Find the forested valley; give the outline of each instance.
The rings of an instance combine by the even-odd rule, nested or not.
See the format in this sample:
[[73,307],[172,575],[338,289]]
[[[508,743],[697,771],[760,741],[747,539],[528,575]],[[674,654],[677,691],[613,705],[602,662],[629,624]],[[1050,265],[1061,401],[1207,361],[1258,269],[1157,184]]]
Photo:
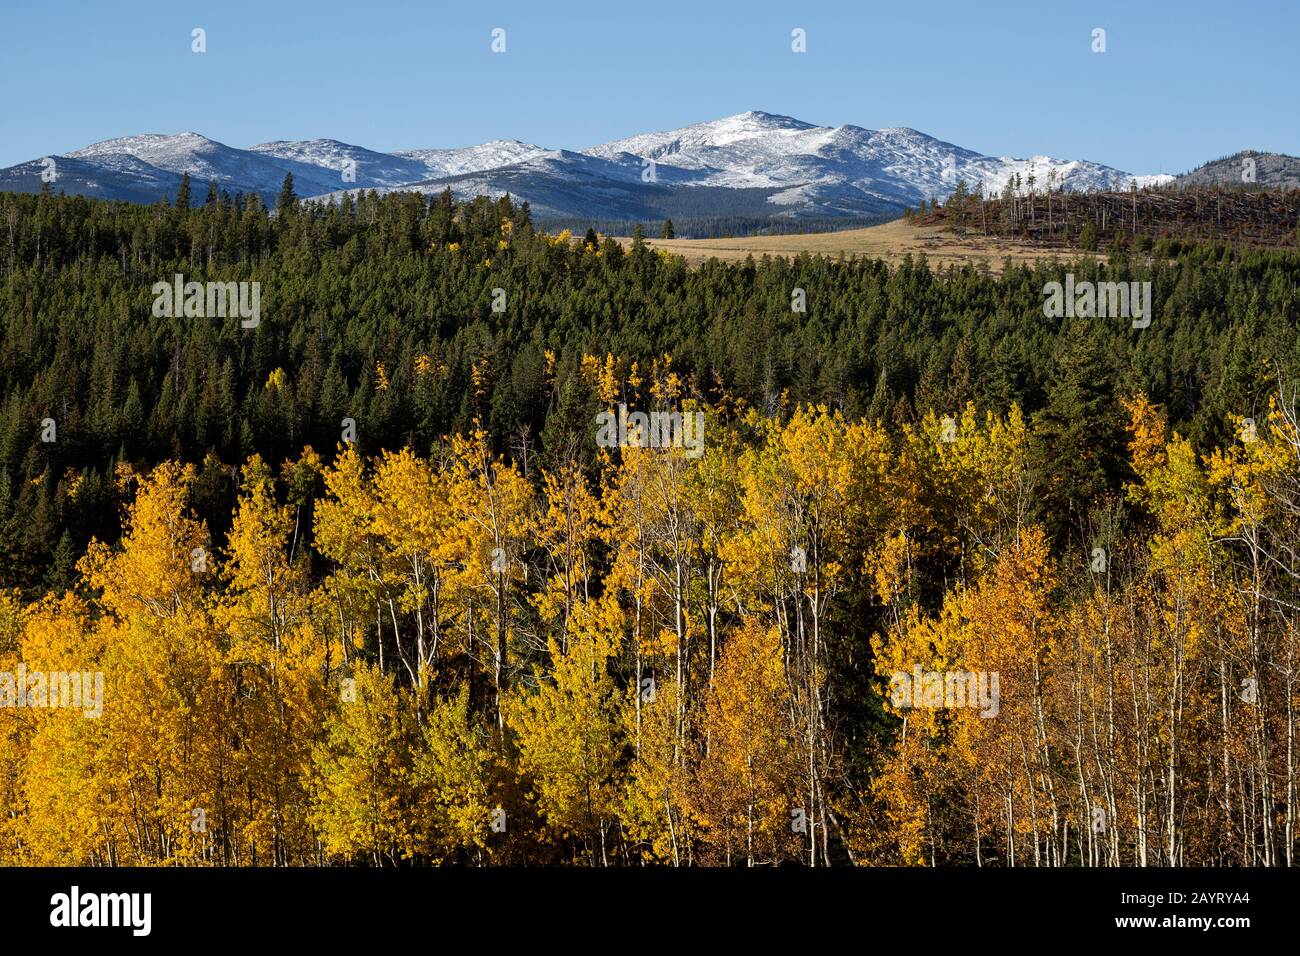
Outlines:
[[[1297,706],[1300,702],[1299,251],[1195,241],[1112,242],[1106,256],[1000,269],[808,257],[687,266],[679,257],[599,235],[544,234],[514,201],[373,193],[330,205],[190,194],[188,185],[174,203],[142,206],[52,195],[0,194],[0,671],[104,673],[103,712],[0,705],[0,863],[123,865],[517,864],[640,865],[1291,865],[1298,842]],[[1079,282],[1151,282],[1152,320],[1045,318],[1044,286],[1069,272]],[[621,407],[703,417],[702,449],[599,444],[597,415]],[[258,282],[261,318],[155,316],[155,284]],[[980,709],[898,695],[899,674],[996,675],[997,706]]]

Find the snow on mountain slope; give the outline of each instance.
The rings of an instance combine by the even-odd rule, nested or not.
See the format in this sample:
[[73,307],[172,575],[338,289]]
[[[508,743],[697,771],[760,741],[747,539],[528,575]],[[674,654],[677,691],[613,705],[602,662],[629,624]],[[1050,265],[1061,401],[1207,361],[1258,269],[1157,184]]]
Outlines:
[[405,150],[393,154],[423,164],[424,172],[422,179],[459,175],[509,166],[533,157],[550,152],[542,147],[524,143],[517,140],[498,140],[471,147],[457,148]]
[[[117,172],[124,172],[127,156],[178,175],[189,173],[194,191],[198,193],[209,180],[215,179],[223,189],[272,193],[279,190],[288,167],[272,158],[252,151],[232,148],[193,132],[175,135],[147,134],[106,140],[67,154],[71,157],[90,161]],[[337,178],[330,178],[324,169],[313,175],[295,176],[295,187],[300,194],[308,195],[336,187]]]
[[[1123,189],[1136,179],[1140,186],[1168,181],[1168,176],[1135,176],[1091,161],[986,156],[908,128],[872,130],[852,125],[822,127],[789,117],[754,111],[667,131],[642,134],[576,151],[547,149],[515,140],[498,140],[471,147],[381,153],[330,139],[267,142],[247,149],[235,149],[192,132],[173,135],[147,134],[107,140],[55,159],[69,166],[57,189],[141,202],[174,195],[181,174],[189,173],[196,194],[213,178],[228,192],[257,192],[273,197],[288,171],[300,196],[325,198],[358,189],[440,191],[450,187],[458,196],[510,194],[531,203],[539,216],[608,219],[733,216],[810,218],[893,215],[923,199],[948,196],[963,179],[970,191],[998,192],[1017,175],[1024,190],[1032,174],[1039,191],[1053,185],[1072,190]],[[0,188],[40,189],[39,168],[35,161],[0,171]]]
[[[1067,161],[1041,156],[1025,159],[987,157],[908,128],[869,130],[857,126],[821,127],[763,112],[750,112],[660,133],[645,134],[586,149],[593,156],[640,158],[701,173],[696,181],[712,185],[751,186],[848,187],[869,195],[894,198],[906,204],[936,196],[946,197],[963,178],[969,189],[999,190],[1018,172],[1024,188],[1032,170],[1039,188],[1045,188],[1051,172],[1054,184],[1073,190],[1125,187],[1134,176],[1090,161]],[[788,206],[805,200],[809,189],[785,189],[772,201]]]
[[[305,141],[275,141],[251,147],[249,151],[260,154],[291,170],[295,177],[295,191],[304,192],[297,185],[300,178],[323,182],[330,189],[340,188],[346,183],[354,183],[362,187],[385,187],[408,183],[426,177],[426,165],[414,159],[374,151],[331,139],[316,139]],[[354,179],[344,179],[348,174]]]
[[797,152],[802,136],[809,131],[820,132],[824,129],[795,119],[756,111],[751,111],[722,119],[701,123],[674,130],[644,134],[591,147],[584,153],[611,159],[620,154],[645,158],[682,168],[706,169],[717,168],[707,160],[726,156],[741,157],[757,148],[758,154],[769,154]]
[[[434,177],[382,191],[413,191],[429,194],[440,193],[449,188],[459,200],[482,194],[496,198],[506,194],[529,203],[535,216],[543,218],[589,218],[622,219],[652,218],[659,214],[654,201],[668,191],[666,185],[642,183],[639,167],[565,150],[538,150],[511,164]],[[327,201],[351,190],[345,190],[320,198]],[[465,165],[474,165],[472,157]]]

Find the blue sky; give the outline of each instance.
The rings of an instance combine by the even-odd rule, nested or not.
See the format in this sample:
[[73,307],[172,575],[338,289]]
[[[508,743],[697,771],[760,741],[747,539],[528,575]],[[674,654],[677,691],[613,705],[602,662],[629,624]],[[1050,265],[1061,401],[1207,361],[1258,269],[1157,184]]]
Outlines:
[[[381,150],[468,145],[500,137],[571,148],[761,108],[825,125],[909,126],[986,154],[1086,158],[1138,173],[1178,172],[1245,147],[1300,154],[1300,1],[1280,0],[1079,2],[1075,0],[928,0],[924,2],[723,0],[488,3],[423,0],[204,2],[8,0],[0,11],[0,167],[122,134],[193,130],[240,148],[273,139],[331,137]],[[495,56],[489,49],[493,27],[506,29],[507,53]],[[807,53],[792,54],[789,34],[796,26],[807,31]],[[206,29],[207,53],[191,53],[191,30]],[[1106,53],[1091,52],[1091,32],[1106,29]]]

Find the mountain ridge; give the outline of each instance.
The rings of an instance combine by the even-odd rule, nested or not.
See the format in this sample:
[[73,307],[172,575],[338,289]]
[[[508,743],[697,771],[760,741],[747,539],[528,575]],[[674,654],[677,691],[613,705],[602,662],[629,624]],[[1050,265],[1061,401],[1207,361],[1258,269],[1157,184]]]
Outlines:
[[30,192],[43,188],[42,172],[53,162],[53,189],[142,203],[175,196],[182,174],[189,173],[196,193],[212,178],[226,192],[257,192],[270,200],[290,172],[299,197],[323,201],[359,190],[439,192],[450,187],[456,196],[509,194],[529,202],[538,218],[654,221],[672,215],[725,215],[792,220],[819,218],[888,218],[929,198],[946,198],[963,179],[969,189],[1001,190],[1014,176],[1079,192],[1169,182],[1173,176],[1138,176],[1088,160],[984,155],[905,126],[873,130],[854,125],[820,126],[792,117],[755,110],[669,130],[639,134],[577,150],[556,149],[504,138],[473,146],[380,152],[333,139],[273,140],[240,150],[192,131],[175,134],[138,134],[104,140],[73,151],[0,169],[0,189]]
[[1216,185],[1251,186],[1300,189],[1300,158],[1280,153],[1246,149],[1205,163],[1190,171],[1177,177],[1177,183],[1192,186]]

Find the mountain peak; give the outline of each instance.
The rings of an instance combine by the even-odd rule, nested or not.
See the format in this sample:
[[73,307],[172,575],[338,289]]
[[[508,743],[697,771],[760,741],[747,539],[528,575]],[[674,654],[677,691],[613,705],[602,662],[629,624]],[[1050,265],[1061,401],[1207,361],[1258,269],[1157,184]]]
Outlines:
[[219,143],[193,131],[185,131],[180,133],[171,134],[149,133],[117,137],[99,141],[81,149],[67,153],[68,156],[85,157],[114,153],[124,153],[147,159],[140,153],[155,152],[162,150],[176,151],[200,149],[210,147],[221,147]]
[[[274,195],[289,172],[301,197],[322,197],[353,189],[401,189],[428,192],[451,188],[459,196],[509,194],[530,202],[534,211],[556,218],[644,221],[694,214],[786,218],[888,218],[926,198],[948,196],[961,180],[982,189],[1001,189],[1006,182],[1033,174],[1073,190],[1125,188],[1135,176],[1089,161],[985,156],[907,127],[872,130],[853,125],[822,126],[763,110],[746,111],[661,132],[644,133],[578,151],[545,148],[505,137],[470,147],[378,152],[330,138],[295,141],[276,140],[245,149],[232,148],[194,132],[128,136],[99,142],[70,154],[59,170],[61,188],[142,202],[173,195],[184,173],[199,183],[215,178],[223,189]],[[35,162],[0,171],[0,186],[38,192],[43,186]],[[1261,183],[1275,177],[1271,163],[1258,159]]]
[[748,123],[778,128],[792,128],[805,129],[810,128],[814,125],[783,114],[775,114],[759,110],[750,110],[714,121],[716,123]]

